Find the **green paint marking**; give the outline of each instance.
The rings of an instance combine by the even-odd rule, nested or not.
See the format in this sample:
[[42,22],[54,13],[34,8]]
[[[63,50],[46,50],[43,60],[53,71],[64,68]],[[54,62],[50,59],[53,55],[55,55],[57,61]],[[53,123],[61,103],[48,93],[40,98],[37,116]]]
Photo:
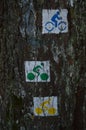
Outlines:
[[27,76],[27,77],[29,80],[33,80],[35,77],[36,76],[32,73],[28,73]]
[[48,75],[46,73],[42,73],[40,76],[42,80],[47,80],[48,79]]
[[[40,74],[40,69],[43,69],[44,65],[44,63],[41,63],[41,65],[38,65],[33,68],[33,71],[31,72],[27,74],[27,79],[32,80],[36,79],[35,78],[35,75],[34,74],[35,73],[39,75],[37,75],[38,77],[40,75],[41,80],[47,80],[49,76],[47,75],[49,74],[45,73]],[[34,73],[31,73],[33,72],[34,72]]]

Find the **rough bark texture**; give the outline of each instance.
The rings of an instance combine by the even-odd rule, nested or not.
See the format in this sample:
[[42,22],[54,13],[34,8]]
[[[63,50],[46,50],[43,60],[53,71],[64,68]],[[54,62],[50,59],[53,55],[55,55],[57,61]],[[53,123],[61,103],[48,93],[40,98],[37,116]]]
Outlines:
[[[81,0],[80,1],[76,0],[72,8],[69,1],[65,0],[32,0],[34,1],[26,0],[1,0],[0,3],[0,130],[86,130],[86,86],[85,79],[86,81],[85,65],[86,61],[85,54],[85,33],[86,35],[85,14],[86,2]],[[56,9],[59,8],[67,8],[68,12],[69,32],[64,34],[46,34],[42,35],[42,9]],[[30,61],[37,60],[50,60],[51,74],[51,83],[25,83],[24,61],[26,60]],[[59,102],[58,101],[59,111],[59,116],[55,117],[35,117],[33,114],[33,96],[58,96]],[[23,19],[25,15],[29,19]],[[24,28],[26,29],[24,33]]]

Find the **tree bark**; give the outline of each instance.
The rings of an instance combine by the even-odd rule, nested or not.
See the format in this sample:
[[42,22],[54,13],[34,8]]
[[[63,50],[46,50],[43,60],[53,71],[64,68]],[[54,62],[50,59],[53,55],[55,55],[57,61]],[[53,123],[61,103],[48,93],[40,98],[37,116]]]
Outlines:
[[[24,0],[26,1],[21,0],[15,1],[11,0],[1,0],[0,5],[0,129],[3,130],[63,130],[86,130],[86,85],[85,81],[86,77],[85,70],[86,72],[85,65],[85,56],[86,58],[85,51],[86,46],[85,43],[85,1],[80,0],[73,3],[75,4],[71,7],[70,1],[64,0],[53,0],[55,1],[49,0],[50,1],[44,0]],[[68,33],[62,34],[42,34],[42,9],[57,9],[62,8],[68,9],[68,18],[69,28]],[[24,61],[45,61],[50,60],[50,69],[51,81],[48,83],[27,83],[25,80],[25,70]],[[58,107],[59,115],[54,117],[35,117],[33,111],[33,97],[46,97],[49,96],[58,96]]]

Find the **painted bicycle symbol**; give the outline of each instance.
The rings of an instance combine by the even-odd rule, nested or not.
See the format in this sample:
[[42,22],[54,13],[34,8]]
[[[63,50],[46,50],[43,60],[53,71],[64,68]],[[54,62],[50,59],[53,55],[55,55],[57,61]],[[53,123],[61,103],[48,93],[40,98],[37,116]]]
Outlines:
[[66,28],[66,22],[62,20],[62,16],[61,18],[60,13],[58,10],[53,16],[50,21],[46,22],[45,25],[45,29],[49,32],[53,31],[56,27],[57,29],[58,27],[59,31],[64,31]]
[[44,63],[41,63],[41,64],[34,67],[32,71],[33,72],[28,73],[27,75],[27,79],[32,80],[33,80],[37,77],[40,76],[41,80],[47,80],[49,76],[48,75],[47,73],[41,73],[40,70],[43,70],[44,66]]
[[48,115],[55,115],[56,113],[56,108],[52,107],[51,104],[51,99],[47,99],[49,100],[46,100],[40,104],[40,106],[35,108],[35,113],[38,115],[45,114],[47,112]]

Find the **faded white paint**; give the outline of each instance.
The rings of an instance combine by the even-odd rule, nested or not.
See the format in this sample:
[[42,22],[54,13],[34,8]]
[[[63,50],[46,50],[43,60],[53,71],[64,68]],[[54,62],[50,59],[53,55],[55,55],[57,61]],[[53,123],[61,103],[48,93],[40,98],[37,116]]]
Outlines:
[[74,5],[74,0],[70,0],[70,4],[72,8]]

